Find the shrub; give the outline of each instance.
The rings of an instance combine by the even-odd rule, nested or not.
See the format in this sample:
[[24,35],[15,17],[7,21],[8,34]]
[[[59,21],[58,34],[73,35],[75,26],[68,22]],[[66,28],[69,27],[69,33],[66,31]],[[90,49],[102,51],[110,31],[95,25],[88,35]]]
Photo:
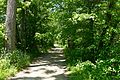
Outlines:
[[21,52],[23,51],[16,50],[14,51],[13,52],[8,54],[8,57],[10,61],[10,64],[14,66],[19,70],[29,65],[30,61],[30,57],[25,53]]
[[49,49],[51,47],[53,47],[54,42],[52,33],[47,32],[42,34],[38,33],[35,34],[35,38],[36,42],[40,49],[41,52],[42,50],[44,54],[44,51],[46,54],[48,48]]
[[65,49],[64,51],[67,62],[71,65],[76,63],[78,59],[81,60],[82,59],[81,55],[81,51],[78,49]]
[[17,68],[16,70],[15,66],[13,66],[10,64],[10,60],[6,59],[0,59],[0,80],[3,80],[11,75],[13,75],[17,72]]
[[16,72],[24,68],[29,65],[30,61],[30,57],[25,53],[21,52],[23,51],[16,50],[11,53],[4,53],[6,51],[2,50],[2,51],[3,52],[0,56],[0,80],[3,80],[8,77],[15,74]]
[[91,62],[95,62],[96,58],[96,54],[92,51],[94,51],[94,48],[89,48],[91,49],[87,48],[89,49],[85,48],[81,48],[71,49],[67,49],[67,47],[64,51],[66,58],[68,62],[69,63],[73,63],[73,64],[77,62],[78,61],[85,61],[90,60]]
[[77,62],[79,63],[75,66],[70,67],[71,74],[68,76],[70,76],[70,80],[119,80],[120,78],[120,63],[119,58],[111,58],[113,59],[105,60],[100,60],[95,63],[97,64],[93,64],[93,63],[89,61],[83,62]]
[[83,63],[80,62],[75,66],[70,67],[71,73],[69,76],[70,76],[70,80],[92,80],[91,76],[92,76],[90,72],[95,68],[95,65],[89,61],[85,61],[87,62],[81,62]]

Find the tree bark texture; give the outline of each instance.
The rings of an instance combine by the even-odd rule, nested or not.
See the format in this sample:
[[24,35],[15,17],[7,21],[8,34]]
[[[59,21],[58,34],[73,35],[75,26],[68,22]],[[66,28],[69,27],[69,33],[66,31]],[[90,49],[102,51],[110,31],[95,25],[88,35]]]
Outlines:
[[6,45],[5,45],[7,50],[11,51],[15,50],[16,46],[15,47],[16,41],[16,0],[8,0],[7,3],[7,11],[6,15],[5,28],[5,33],[6,41]]

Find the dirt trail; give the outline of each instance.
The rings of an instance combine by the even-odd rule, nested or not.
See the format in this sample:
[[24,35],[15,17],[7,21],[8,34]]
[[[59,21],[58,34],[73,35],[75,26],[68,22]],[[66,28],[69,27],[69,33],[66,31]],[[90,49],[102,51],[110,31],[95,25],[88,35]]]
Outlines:
[[40,57],[39,57],[31,64],[30,65],[27,69],[22,71],[15,75],[16,76],[9,79],[11,80],[67,80],[67,78],[65,74],[66,70],[66,67],[64,55],[62,51],[64,50],[61,48],[52,48],[51,51],[50,50],[48,54],[44,54]]

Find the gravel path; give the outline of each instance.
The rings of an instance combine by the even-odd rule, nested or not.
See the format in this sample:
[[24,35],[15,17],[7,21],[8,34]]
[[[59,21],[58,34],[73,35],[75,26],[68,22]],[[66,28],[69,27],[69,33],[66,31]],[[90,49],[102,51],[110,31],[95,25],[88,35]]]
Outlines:
[[51,51],[50,50],[48,54],[44,54],[40,57],[39,57],[31,64],[30,65],[28,68],[22,71],[15,75],[16,76],[9,79],[11,80],[67,80],[66,73],[65,75],[66,71],[66,67],[64,55],[62,51],[64,50],[61,48],[52,48]]

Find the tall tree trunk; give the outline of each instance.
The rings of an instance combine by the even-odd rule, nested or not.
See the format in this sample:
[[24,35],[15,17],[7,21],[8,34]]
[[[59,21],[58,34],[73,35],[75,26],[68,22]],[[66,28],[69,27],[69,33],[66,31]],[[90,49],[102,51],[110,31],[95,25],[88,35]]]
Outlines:
[[15,47],[16,39],[16,0],[8,0],[7,3],[7,11],[5,24],[5,28],[6,32],[5,30],[6,38],[6,45],[5,45],[7,50],[10,51],[11,51],[15,50],[16,46]]

